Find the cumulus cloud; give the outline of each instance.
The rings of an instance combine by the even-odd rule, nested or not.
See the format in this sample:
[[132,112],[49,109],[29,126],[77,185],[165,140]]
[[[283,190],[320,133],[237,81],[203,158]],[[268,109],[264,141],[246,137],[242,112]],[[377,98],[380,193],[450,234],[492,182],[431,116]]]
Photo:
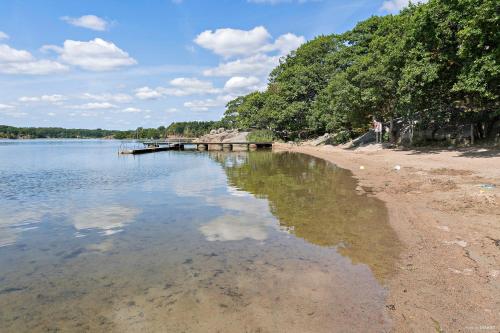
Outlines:
[[15,109],[15,107],[11,105],[4,104],[0,104],[0,110],[11,110]]
[[279,51],[279,55],[285,55],[292,51],[296,49],[305,42],[305,38],[302,36],[297,36],[291,33],[287,33],[278,37],[273,44],[264,46],[261,50],[265,52]]
[[125,103],[130,102],[133,98],[133,97],[127,94],[119,93],[115,94],[107,93],[98,94],[84,93],[82,97],[84,99],[93,100],[103,102],[111,101],[112,102],[121,103]]
[[225,83],[224,90],[231,93],[245,93],[253,91],[262,90],[266,88],[257,77],[252,76],[248,77],[236,76],[232,77]]
[[258,26],[251,30],[243,30],[227,28],[222,29],[218,29],[214,31],[210,30],[204,31],[195,38],[195,43],[204,48],[212,51],[216,54],[226,57],[237,55],[251,54],[256,52],[266,45],[271,37],[267,30],[262,26]]
[[0,40],[5,39],[9,39],[9,35],[5,33],[2,31],[0,31]]
[[309,2],[319,2],[323,0],[248,0],[246,1],[250,3],[263,4],[272,4],[272,5],[284,3],[297,3],[301,4]]
[[87,103],[85,104],[68,106],[68,108],[72,109],[83,110],[100,110],[113,109],[117,108],[117,106],[108,102],[90,102],[92,103]]
[[204,81],[194,78],[182,78],[176,78],[170,81],[171,88],[165,88],[164,92],[168,95],[179,96],[184,96],[196,94],[204,94],[217,93],[220,91],[214,87],[212,83],[208,81]]
[[40,102],[59,103],[68,99],[64,96],[59,94],[54,94],[52,95],[32,96],[25,96],[18,98],[18,101],[23,102]]
[[195,38],[194,42],[204,48],[210,50],[216,54],[226,57],[264,53],[278,51],[280,55],[284,55],[295,49],[305,42],[305,38],[289,33],[280,36],[273,42],[271,41],[272,37],[265,27],[259,26],[249,30],[243,30],[226,28],[222,29],[204,31]]
[[28,74],[39,75],[64,72],[68,70],[68,67],[55,61],[47,60],[37,60],[29,51],[15,49],[5,44],[0,44],[0,73],[7,74]]
[[104,31],[108,29],[109,23],[104,19],[94,15],[85,15],[80,17],[75,18],[66,16],[61,18],[64,21],[74,26],[85,28],[97,31]]
[[140,99],[143,100],[149,100],[158,99],[165,95],[165,88],[159,87],[155,88],[151,88],[147,86],[143,87],[142,87],[135,90],[135,96]]
[[60,60],[68,64],[79,67],[86,70],[95,71],[107,71],[137,64],[137,62],[134,58],[130,57],[128,53],[124,51],[111,42],[108,42],[100,38],[96,38],[87,42],[83,41],[66,40],[62,47],[51,45],[46,45],[41,49],[45,51],[52,50],[58,53]]
[[247,75],[249,74],[266,76],[271,70],[279,64],[279,56],[270,56],[263,54],[258,54],[249,57],[238,59],[224,63],[220,63],[217,67],[208,69],[202,72],[206,76],[215,76],[228,77],[238,75]]
[[142,110],[138,108],[132,107],[127,107],[129,108],[122,109],[121,112],[126,113],[138,113],[142,112]]
[[169,82],[170,86],[168,87],[161,87],[151,88],[146,86],[135,90],[136,97],[143,100],[154,99],[158,99],[164,96],[176,96],[178,97],[199,94],[212,94],[219,93],[221,90],[214,87],[212,82],[200,80],[196,78],[182,78],[175,78]]
[[259,79],[259,78],[251,76],[247,77],[239,76],[235,76],[227,80],[223,88],[218,91],[224,93],[211,98],[194,100],[185,102],[183,106],[193,111],[207,111],[211,109],[224,107],[228,102],[234,99],[237,95],[244,94],[252,91],[263,90],[265,87]]
[[429,0],[388,0],[383,2],[381,9],[391,13],[396,13],[406,7],[411,3],[415,4],[420,3],[425,3]]
[[229,76],[257,75],[267,76],[274,67],[279,64],[279,58],[296,49],[305,42],[305,38],[291,33],[284,34],[273,40],[271,36],[265,27],[259,26],[250,30],[224,29],[219,29],[214,31],[208,30],[203,32],[196,37],[195,43],[204,48],[224,57],[225,61],[219,64],[217,67],[208,69],[202,73],[206,76]]
[[2,115],[11,117],[15,118],[27,116],[27,113],[17,111],[15,106],[7,104],[4,104],[0,103],[0,114]]
[[224,106],[230,101],[236,97],[232,95],[222,95],[215,98],[209,98],[209,99],[189,101],[184,103],[184,107],[188,108],[194,111],[207,111],[210,109]]

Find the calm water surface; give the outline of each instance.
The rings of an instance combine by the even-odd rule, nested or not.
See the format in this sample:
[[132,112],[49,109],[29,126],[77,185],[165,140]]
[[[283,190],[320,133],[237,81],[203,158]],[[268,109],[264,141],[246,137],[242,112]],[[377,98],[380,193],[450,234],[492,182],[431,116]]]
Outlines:
[[303,155],[265,151],[245,153],[201,152],[168,152],[139,156],[118,156],[119,141],[0,141],[0,332],[280,332],[379,332],[388,330],[390,325],[384,301],[386,294],[384,284],[392,273],[401,246],[388,223],[386,209],[378,199],[355,193],[356,183],[350,173],[324,161]]

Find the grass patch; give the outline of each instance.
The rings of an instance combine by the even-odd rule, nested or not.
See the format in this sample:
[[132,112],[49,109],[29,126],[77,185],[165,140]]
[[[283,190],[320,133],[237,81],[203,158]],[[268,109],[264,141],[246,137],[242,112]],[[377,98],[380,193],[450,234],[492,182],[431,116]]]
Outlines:
[[247,140],[251,142],[272,142],[276,139],[272,131],[268,130],[257,130],[249,133],[247,137]]

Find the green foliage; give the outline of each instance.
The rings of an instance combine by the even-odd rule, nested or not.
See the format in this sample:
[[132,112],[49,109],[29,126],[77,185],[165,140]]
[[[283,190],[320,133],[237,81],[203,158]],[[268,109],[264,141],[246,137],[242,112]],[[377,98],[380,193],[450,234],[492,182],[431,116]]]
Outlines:
[[279,138],[290,139],[303,138],[328,132],[335,133],[344,141],[367,130],[373,117],[384,121],[399,117],[408,124],[418,123],[421,127],[434,127],[472,123],[482,124],[484,129],[500,118],[499,104],[500,88],[500,51],[498,46],[500,39],[500,3],[496,0],[431,0],[426,4],[412,5],[397,15],[370,18],[357,24],[353,29],[342,34],[317,37],[282,59],[270,75],[269,84],[265,92],[255,92],[238,98],[228,104],[224,119],[235,127],[272,130]]
[[175,122],[169,125],[166,129],[166,133],[168,136],[191,137],[198,137],[208,133],[213,129],[216,129],[222,127],[227,127],[223,125],[227,125],[225,121],[193,121],[189,122]]
[[0,138],[16,139],[21,138],[33,139],[44,138],[98,138],[121,139],[158,139],[166,136],[166,131],[165,127],[161,126],[157,128],[151,128],[145,129],[140,127],[135,130],[121,131],[116,130],[90,129],[68,129],[52,127],[31,127],[25,128],[0,125]]
[[250,132],[248,136],[247,135],[247,140],[251,142],[273,142],[275,139],[274,133],[270,130],[257,130]]
[[28,138],[32,139],[43,138],[101,138],[124,139],[160,139],[171,136],[197,137],[208,133],[210,130],[222,127],[229,128],[226,121],[210,121],[202,122],[195,121],[191,122],[181,122],[173,123],[165,129],[164,125],[157,128],[145,128],[139,127],[135,130],[119,131],[120,130],[85,129],[43,128],[28,127],[30,128],[22,128],[10,126],[0,125],[0,138],[16,139],[21,138]]
[[23,128],[10,126],[0,125],[0,138],[16,139],[19,138],[114,138],[132,138],[132,131],[119,131],[96,129],[95,130],[89,129],[68,129],[53,127],[43,128],[29,127]]

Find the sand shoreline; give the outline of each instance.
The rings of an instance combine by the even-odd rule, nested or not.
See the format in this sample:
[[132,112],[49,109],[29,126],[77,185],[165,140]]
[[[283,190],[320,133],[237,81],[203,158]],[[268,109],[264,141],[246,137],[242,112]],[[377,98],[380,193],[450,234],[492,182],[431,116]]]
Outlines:
[[[277,144],[272,149],[299,152],[322,158],[351,171],[359,181],[359,191],[373,195],[385,202],[388,208],[390,223],[405,247],[397,264],[397,272],[387,283],[389,294],[387,301],[387,310],[393,318],[394,332],[451,331],[484,331],[499,332],[500,325],[500,151],[483,149],[453,150],[416,150],[408,151],[385,149],[374,145],[354,150],[347,150],[331,146],[316,147],[301,145]],[[495,184],[495,188],[479,187],[485,184]]]

